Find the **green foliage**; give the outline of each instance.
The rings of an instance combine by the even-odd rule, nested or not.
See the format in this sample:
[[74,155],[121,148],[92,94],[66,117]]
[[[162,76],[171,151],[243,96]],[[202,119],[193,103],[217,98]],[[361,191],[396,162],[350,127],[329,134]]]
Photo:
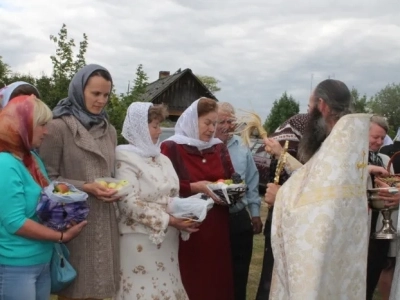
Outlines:
[[128,94],[121,94],[119,98],[114,91],[113,95],[110,97],[110,101],[106,109],[109,116],[110,121],[115,127],[117,131],[118,137],[118,144],[125,143],[124,139],[121,135],[122,128],[128,106],[133,102],[141,101],[142,97],[146,90],[148,83],[148,75],[144,72],[142,64],[139,64],[136,70],[134,81],[133,79],[134,84],[133,88],[126,93]]
[[357,89],[353,87],[351,91],[352,99],[353,109],[355,113],[365,113],[369,112],[368,105],[367,97],[365,93],[361,98],[360,95]]
[[4,63],[2,59],[2,56],[0,56],[0,88],[1,88],[7,84],[7,78],[11,72],[11,70],[8,64]]
[[[50,56],[53,66],[53,70],[51,80],[51,89],[46,98],[44,99],[52,109],[58,102],[58,101],[66,97],[67,97],[69,84],[72,78],[79,69],[86,65],[85,56],[88,45],[88,39],[86,34],[83,34],[83,39],[79,44],[78,54],[74,58],[74,49],[76,45],[74,39],[68,37],[68,31],[66,25],[63,24],[57,36],[50,35],[50,40],[54,42],[56,46],[56,50],[55,55]],[[47,78],[42,80],[46,82]]]
[[210,92],[214,93],[219,91],[222,89],[217,85],[221,82],[215,78],[211,76],[204,75],[196,75],[197,78],[207,87]]
[[282,123],[294,115],[299,114],[299,104],[290,94],[289,96],[285,91],[279,99],[274,101],[273,106],[270,113],[265,121],[264,126],[265,130],[269,133],[273,133]]
[[387,120],[390,126],[391,132],[392,135],[400,126],[400,84],[393,84],[388,85],[373,96],[368,104],[372,111],[377,114],[386,117]]

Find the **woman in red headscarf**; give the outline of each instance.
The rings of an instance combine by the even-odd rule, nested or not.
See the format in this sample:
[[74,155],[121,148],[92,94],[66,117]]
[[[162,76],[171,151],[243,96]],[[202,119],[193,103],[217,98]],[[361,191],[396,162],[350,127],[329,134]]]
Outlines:
[[64,233],[57,232],[38,223],[36,208],[42,188],[48,185],[48,181],[46,171],[42,162],[31,150],[39,147],[46,133],[46,123],[53,117],[50,109],[40,100],[33,96],[20,96],[13,99],[0,113],[0,168],[2,172],[0,179],[0,273],[0,291],[1,299],[48,300],[50,293],[50,277],[49,264],[52,254],[53,242],[61,242],[71,240],[81,231],[86,222],[73,226]]

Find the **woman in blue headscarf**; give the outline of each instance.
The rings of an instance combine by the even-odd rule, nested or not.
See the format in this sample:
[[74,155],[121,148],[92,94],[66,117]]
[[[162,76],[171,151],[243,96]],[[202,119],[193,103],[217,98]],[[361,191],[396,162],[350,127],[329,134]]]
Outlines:
[[22,81],[18,81],[4,87],[4,88],[0,89],[0,111],[8,104],[10,100],[16,97],[24,95],[28,96],[33,95],[34,95],[38,98],[40,98],[39,92],[38,92],[37,88],[30,84],[26,82]]
[[67,97],[59,102],[53,111],[54,119],[48,123],[48,133],[39,150],[40,155],[45,163],[49,177],[53,180],[65,181],[88,193],[90,210],[87,226],[79,238],[67,244],[71,254],[70,259],[71,263],[77,270],[77,279],[68,287],[59,293],[59,299],[101,299],[113,297],[118,288],[119,280],[119,234],[113,202],[118,200],[115,190],[110,190],[94,181],[97,178],[114,176],[114,170],[115,150],[117,143],[116,129],[109,123],[105,110],[112,90],[112,79],[110,73],[102,66],[92,64],[84,67],[77,72],[70,83]]

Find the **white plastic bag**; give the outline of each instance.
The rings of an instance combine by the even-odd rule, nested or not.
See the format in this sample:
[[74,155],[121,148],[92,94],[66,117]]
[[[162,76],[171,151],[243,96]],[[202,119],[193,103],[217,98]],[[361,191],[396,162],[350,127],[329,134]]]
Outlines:
[[205,199],[207,200],[201,198],[203,194],[197,194],[187,198],[177,198],[179,197],[170,198],[167,208],[167,213],[168,213],[177,218],[186,219],[197,222],[202,222],[206,218],[207,212],[213,207],[214,201],[210,198]]

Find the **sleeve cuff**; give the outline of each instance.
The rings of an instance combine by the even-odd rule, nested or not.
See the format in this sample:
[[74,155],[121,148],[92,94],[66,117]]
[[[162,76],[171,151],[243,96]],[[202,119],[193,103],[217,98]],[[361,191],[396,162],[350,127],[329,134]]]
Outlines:
[[15,234],[25,223],[26,222],[26,218],[23,218],[19,220],[13,220],[15,221],[7,222],[5,219],[3,223],[3,224],[7,232],[11,234]]
[[249,212],[250,210],[251,217],[260,217],[260,206],[257,204],[249,204],[248,206]]

